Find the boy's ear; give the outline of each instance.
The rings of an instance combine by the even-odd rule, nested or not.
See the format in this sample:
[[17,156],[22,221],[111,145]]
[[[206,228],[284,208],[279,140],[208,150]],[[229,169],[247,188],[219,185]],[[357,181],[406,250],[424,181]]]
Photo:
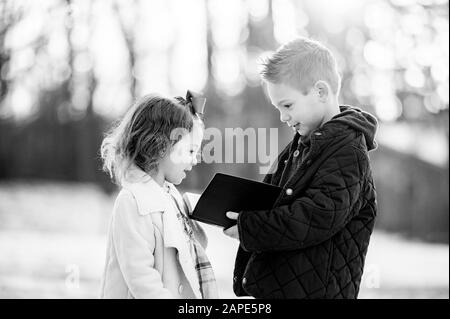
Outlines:
[[320,101],[325,102],[328,98],[330,94],[330,89],[328,85],[325,81],[320,80],[315,83],[314,87],[316,90],[318,97]]

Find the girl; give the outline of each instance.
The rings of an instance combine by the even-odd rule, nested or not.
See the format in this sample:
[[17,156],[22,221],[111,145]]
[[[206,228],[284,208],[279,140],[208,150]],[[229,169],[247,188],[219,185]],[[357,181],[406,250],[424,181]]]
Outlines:
[[179,97],[173,100],[157,96],[146,96],[136,103],[126,114],[120,124],[107,135],[101,146],[101,155],[104,162],[104,168],[122,188],[116,199],[109,228],[106,261],[102,282],[101,298],[218,298],[213,271],[204,251],[207,241],[205,233],[195,221],[188,219],[185,203],[175,187],[197,163],[196,157],[203,138],[203,123],[201,118],[205,100],[188,92],[186,99]]

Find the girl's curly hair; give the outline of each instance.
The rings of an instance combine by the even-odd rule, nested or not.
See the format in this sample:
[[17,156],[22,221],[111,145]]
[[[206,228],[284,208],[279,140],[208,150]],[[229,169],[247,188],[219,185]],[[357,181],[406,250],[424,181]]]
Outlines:
[[158,161],[169,151],[171,147],[181,139],[182,134],[173,135],[174,130],[192,131],[194,120],[198,118],[193,116],[186,106],[184,101],[179,99],[170,99],[155,95],[147,95],[138,100],[126,113],[123,118],[114,125],[110,132],[106,134],[101,146],[101,155],[103,162],[103,169],[110,174],[116,184],[120,185],[123,180],[126,179],[128,170],[133,164],[148,174],[157,169]]

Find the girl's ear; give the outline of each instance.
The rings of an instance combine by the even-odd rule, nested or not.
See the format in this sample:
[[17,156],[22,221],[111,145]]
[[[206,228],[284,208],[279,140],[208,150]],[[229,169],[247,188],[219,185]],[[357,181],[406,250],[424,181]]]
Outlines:
[[330,94],[330,88],[326,82],[321,80],[320,80],[316,82],[314,86],[318,95],[318,97],[321,102],[325,102],[328,98]]

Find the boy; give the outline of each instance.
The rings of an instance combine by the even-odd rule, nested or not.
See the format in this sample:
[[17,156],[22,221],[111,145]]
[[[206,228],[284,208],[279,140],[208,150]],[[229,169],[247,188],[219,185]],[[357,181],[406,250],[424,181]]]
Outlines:
[[367,152],[376,148],[375,135],[378,122],[373,116],[358,109],[338,104],[340,80],[335,59],[329,50],[319,43],[305,38],[299,38],[283,46],[264,63],[261,75],[271,101],[280,114],[280,120],[293,128],[296,133],[292,141],[278,157],[278,167],[265,177],[264,182],[281,186],[283,190],[272,210],[228,212],[227,217],[237,220],[237,225],[224,230],[225,234],[241,241],[235,263],[233,289],[237,296],[251,296],[258,298],[357,298],[364,266],[364,262],[376,215],[376,194]]

